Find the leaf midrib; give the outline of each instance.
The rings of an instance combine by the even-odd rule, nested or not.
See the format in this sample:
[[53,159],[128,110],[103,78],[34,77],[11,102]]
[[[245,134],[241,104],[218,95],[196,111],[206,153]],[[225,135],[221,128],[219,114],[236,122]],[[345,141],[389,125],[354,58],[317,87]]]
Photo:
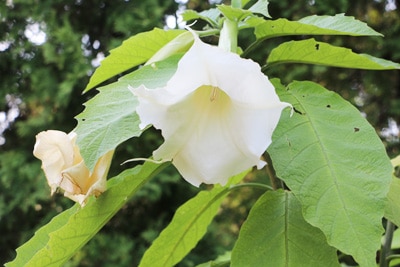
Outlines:
[[[314,123],[311,117],[308,116],[307,108],[302,104],[300,100],[296,95],[292,94],[292,95],[305,112],[302,116],[306,116],[311,126],[314,135],[318,141],[320,149],[323,154],[326,163],[334,183],[335,192],[339,199],[343,208],[342,210],[343,210],[346,216],[347,221],[351,228],[353,235],[356,237],[358,245],[362,247],[362,243],[359,239],[357,234],[353,234],[356,233],[353,226],[350,222],[352,221],[349,219],[349,215],[347,212],[347,207],[341,196],[338,184],[338,178],[336,174],[331,166],[331,161],[328,156],[321,140],[320,136],[319,136]],[[306,214],[302,214],[306,220],[307,218]],[[307,220],[308,222],[314,226],[311,222]],[[328,240],[328,244],[329,242],[331,240]],[[361,251],[365,252],[364,250]]]

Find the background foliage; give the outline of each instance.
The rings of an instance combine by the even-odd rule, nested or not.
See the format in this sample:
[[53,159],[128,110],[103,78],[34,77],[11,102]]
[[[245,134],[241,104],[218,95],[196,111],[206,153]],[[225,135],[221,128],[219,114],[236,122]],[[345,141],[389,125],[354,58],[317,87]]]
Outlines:
[[[7,262],[15,256],[15,248],[31,237],[35,230],[47,222],[56,214],[72,205],[70,201],[58,196],[52,197],[40,168],[40,162],[31,155],[36,133],[46,129],[69,131],[75,127],[76,123],[73,117],[82,111],[84,102],[95,94],[94,90],[82,96],[81,92],[85,87],[93,70],[96,57],[103,55],[129,37],[137,33],[150,30],[154,27],[164,27],[166,14],[174,15],[177,9],[184,6],[200,11],[210,6],[206,0],[190,0],[184,5],[171,0],[117,1],[92,0],[88,1],[45,0],[41,1],[18,0],[1,2],[0,7],[0,110],[9,111],[6,95],[21,99],[19,117],[4,134],[6,143],[0,147],[0,245],[0,263]],[[171,219],[175,210],[199,190],[182,181],[172,167],[153,179],[104,227],[102,231],[69,262],[67,266],[129,266],[136,265],[147,247]],[[312,80],[342,95],[362,111],[378,132],[387,127],[389,118],[400,121],[400,78],[398,71],[368,71],[293,64],[278,66],[266,70],[267,76],[280,78],[284,84],[294,80]],[[269,12],[273,18],[281,17],[294,20],[313,14],[330,15],[345,13],[367,23],[386,37],[332,37],[320,36],[315,39],[394,61],[400,62],[400,9],[390,10],[390,2],[400,8],[400,1],[349,0],[301,1],[284,1],[270,0]],[[225,200],[223,208],[205,237],[179,266],[187,266],[213,259],[226,250],[231,250],[239,228],[247,214],[247,209],[257,198],[258,192],[248,189],[242,189]],[[118,166],[121,162],[133,156],[148,156],[160,143],[159,132],[147,132],[141,140],[129,140],[118,149],[110,175],[118,173],[126,166]],[[283,37],[266,42],[251,52],[251,56],[257,58],[261,65],[271,49],[287,39]],[[32,43],[26,36],[26,28],[38,23],[46,33],[46,42],[40,45]],[[390,155],[399,154],[398,135],[388,135],[384,140]],[[248,45],[253,40],[245,33],[240,36],[239,44]],[[267,179],[259,173],[251,173],[254,179]],[[297,40],[309,39],[307,36],[297,36]]]

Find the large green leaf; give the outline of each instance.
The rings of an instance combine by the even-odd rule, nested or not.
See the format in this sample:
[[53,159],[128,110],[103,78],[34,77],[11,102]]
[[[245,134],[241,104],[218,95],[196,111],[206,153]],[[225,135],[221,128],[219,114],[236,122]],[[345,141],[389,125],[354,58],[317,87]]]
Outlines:
[[261,20],[255,21],[254,25],[256,25],[255,30],[256,39],[262,39],[292,35],[339,35],[362,36],[383,36],[369,27],[363,22],[354,19],[354,17],[346,16],[343,14],[338,14],[334,16],[317,16],[315,15],[304,18],[298,21],[290,21],[286,19],[268,20],[261,22]]
[[293,192],[302,204],[304,218],[311,224],[321,229],[327,237],[328,243],[345,253],[352,255],[361,266],[375,266],[375,254],[380,245],[380,240],[383,230],[381,223],[392,173],[392,167],[386,154],[384,146],[373,128],[362,116],[358,110],[335,93],[329,91],[317,84],[310,82],[292,82],[286,90],[277,80],[272,80],[282,101],[292,103],[295,112],[291,118],[289,110],[284,110],[280,121],[273,135],[273,141],[268,150],[270,154],[278,177],[282,179]]
[[400,227],[400,179],[394,176],[393,175],[390,189],[388,195],[388,201],[385,210],[385,217],[389,220],[391,221],[399,227]]
[[149,88],[154,88],[165,85],[166,83],[175,72],[178,61],[182,55],[178,54],[163,61],[158,62],[145,66],[134,72],[124,76],[117,82],[110,84],[99,89],[100,93],[87,102],[85,110],[76,117],[78,124],[76,131],[78,135],[78,146],[84,148],[81,153],[89,169],[93,169],[98,159],[108,151],[114,149],[119,144],[132,137],[138,136],[143,132],[139,127],[140,122],[136,110],[138,102],[134,95],[129,90],[129,86],[137,87],[143,84]]
[[122,45],[110,51],[110,55],[103,60],[92,76],[85,90],[87,91],[99,84],[116,75],[128,70],[145,62],[149,59],[161,48],[170,41],[185,31],[183,30],[169,30],[167,31],[156,28],[151,31],[140,33],[128,39],[122,43]]
[[112,217],[143,184],[168,164],[159,165],[152,163],[146,163],[142,166],[139,166],[125,171],[108,182],[109,189],[96,199],[90,199],[86,206],[82,208],[77,204],[55,217],[46,225],[39,229],[31,239],[23,245],[17,249],[17,257],[13,261],[6,264],[7,267],[33,266],[34,267],[61,266],[71,257],[99,231]]
[[323,42],[319,42],[314,39],[308,39],[306,40],[285,42],[272,50],[267,60],[268,67],[269,66],[282,63],[302,63],[322,65],[347,68],[351,68],[375,70],[379,70],[400,69],[400,64],[390,61],[364,54],[357,54],[346,48],[333,46]]
[[336,253],[336,249],[328,245],[325,237],[321,230],[312,226],[305,221],[302,215],[300,202],[290,192],[278,191],[269,191],[264,194],[256,203],[252,208],[246,221],[241,228],[239,237],[232,252],[232,257],[231,266],[284,266],[288,267],[307,266],[339,266]]
[[146,252],[139,265],[143,267],[173,266],[177,263],[193,248],[206,232],[208,226],[218,211],[221,203],[226,195],[229,191],[229,184],[234,184],[242,180],[248,171],[231,178],[230,183],[223,187],[217,184],[211,191],[203,191],[178,208],[170,224],[162,231],[160,235]]

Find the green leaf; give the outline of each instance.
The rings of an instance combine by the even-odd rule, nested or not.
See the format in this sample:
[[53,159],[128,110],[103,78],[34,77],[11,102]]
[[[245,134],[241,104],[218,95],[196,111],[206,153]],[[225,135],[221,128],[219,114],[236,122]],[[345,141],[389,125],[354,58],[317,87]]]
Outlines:
[[334,16],[317,16],[315,15],[304,18],[298,21],[290,21],[286,19],[266,20],[262,23],[259,23],[255,28],[255,34],[257,39],[262,39],[292,35],[339,35],[362,36],[383,36],[371,28],[365,23],[354,19],[354,17],[344,16],[344,14],[338,14]]
[[300,202],[294,197],[292,193],[285,191],[268,191],[260,198],[252,208],[246,221],[241,228],[238,239],[232,252],[231,266],[284,266],[288,267],[307,266],[339,266],[335,249],[327,244],[325,236],[319,229],[312,226],[305,221],[302,215]]
[[343,33],[347,33],[351,35],[368,36],[384,36],[371,28],[365,23],[361,21],[357,20],[351,16],[347,16],[343,13],[341,14],[337,14],[334,16],[320,16],[314,15],[302,18],[298,22],[309,25],[317,26],[317,27],[329,30],[338,31]]
[[394,231],[393,238],[391,248],[394,249],[400,249],[400,228],[398,228]]
[[392,173],[392,167],[386,154],[385,149],[374,128],[365,120],[357,109],[334,92],[329,91],[317,84],[310,82],[294,82],[289,85],[287,90],[275,78],[273,82],[281,100],[292,104],[295,112],[291,118],[289,110],[283,110],[280,122],[274,132],[271,145],[268,150],[272,159],[277,176],[283,180],[302,204],[304,218],[312,225],[321,229],[326,236],[328,243],[345,253],[353,256],[361,266],[375,266],[375,254],[380,245],[380,240],[383,230],[381,223]]
[[216,27],[218,26],[218,21],[221,14],[221,12],[216,8],[212,8],[201,12],[198,12],[194,10],[186,10],[182,13],[182,17],[184,21],[187,21],[201,19]]
[[269,2],[268,0],[258,0],[254,5],[249,8],[249,12],[250,11],[254,13],[260,14],[268,18],[271,18],[268,8]]
[[46,267],[49,266],[61,266],[70,258],[96,234],[128,200],[141,186],[168,164],[159,165],[152,163],[146,163],[142,166],[139,166],[125,171],[108,182],[109,189],[96,199],[91,199],[83,209],[77,204],[53,218],[48,224],[39,229],[31,239],[23,245],[17,249],[17,256],[13,261],[6,264],[7,267],[34,266]]
[[231,258],[231,253],[232,252],[228,251],[226,253],[218,257],[217,259],[200,264],[195,267],[228,267],[230,266]]
[[83,148],[81,152],[86,164],[91,171],[93,169],[98,159],[108,151],[113,149],[121,143],[132,137],[139,136],[143,130],[139,128],[140,121],[136,111],[138,102],[134,95],[129,91],[129,86],[137,87],[143,84],[148,88],[155,88],[165,85],[166,83],[175,72],[177,64],[182,55],[180,54],[171,57],[165,60],[147,65],[130,74],[124,76],[117,82],[110,84],[99,89],[99,94],[94,97],[85,104],[86,107],[84,111],[76,117],[78,124],[76,131],[78,136],[77,145]]
[[234,21],[240,21],[246,18],[247,17],[252,15],[252,13],[251,11],[238,8],[234,8],[230,6],[221,4],[223,5],[217,5],[218,10],[227,18]]
[[387,195],[388,201],[385,210],[385,217],[399,227],[400,227],[400,179],[394,176],[393,176],[389,191],[388,196]]
[[322,65],[347,68],[351,68],[375,70],[381,70],[400,69],[400,64],[390,61],[364,54],[357,54],[346,48],[333,46],[323,42],[319,42],[314,39],[308,39],[306,40],[285,42],[272,50],[267,60],[267,63],[269,67],[275,64],[286,63],[302,63]]
[[243,7],[249,2],[251,1],[249,0],[241,0],[241,6]]
[[240,181],[249,172],[247,171],[231,178],[231,182],[227,185],[223,187],[216,184],[213,189],[209,191],[203,191],[188,201],[177,209],[171,222],[161,233],[144,255],[139,266],[145,267],[150,266],[154,267],[163,266],[173,266],[181,260],[197,243],[205,234],[208,226],[218,211],[221,203],[229,191],[229,185]]
[[122,45],[110,51],[110,55],[103,60],[92,76],[84,92],[88,91],[99,84],[116,75],[128,70],[145,62],[149,59],[161,48],[170,41],[185,31],[183,30],[169,30],[167,31],[156,28],[151,31],[140,33],[128,39],[122,43]]

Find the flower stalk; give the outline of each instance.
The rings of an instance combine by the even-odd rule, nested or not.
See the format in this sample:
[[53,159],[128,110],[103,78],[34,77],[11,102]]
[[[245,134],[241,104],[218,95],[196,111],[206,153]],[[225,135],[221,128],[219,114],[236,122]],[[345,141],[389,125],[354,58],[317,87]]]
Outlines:
[[386,226],[386,232],[384,236],[384,242],[382,246],[380,254],[380,258],[379,267],[387,267],[389,266],[391,250],[391,246],[393,238],[394,230],[395,230],[395,226],[392,222],[388,220]]
[[237,52],[237,43],[238,29],[238,25],[237,21],[231,20],[227,18],[226,18],[223,24],[223,25],[222,29],[220,33],[220,37],[218,45],[219,47],[228,52],[238,53]]

